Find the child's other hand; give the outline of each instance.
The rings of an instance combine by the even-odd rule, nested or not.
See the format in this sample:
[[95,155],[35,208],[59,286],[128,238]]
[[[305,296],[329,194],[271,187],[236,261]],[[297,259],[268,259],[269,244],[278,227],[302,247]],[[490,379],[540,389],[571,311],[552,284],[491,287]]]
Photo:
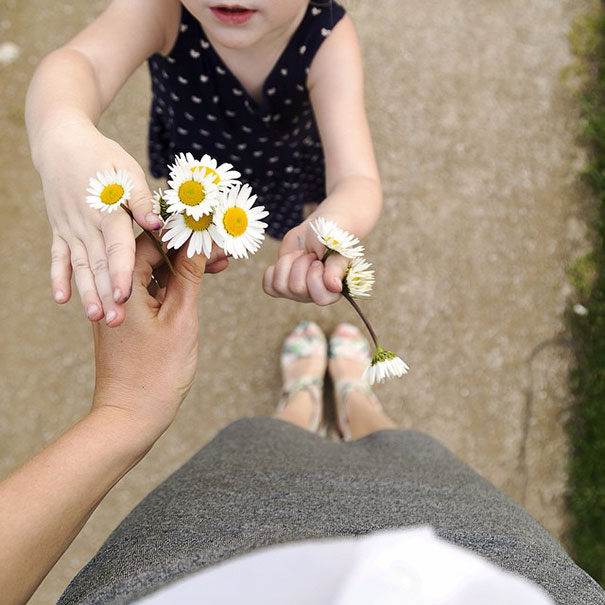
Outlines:
[[267,268],[263,277],[263,290],[272,297],[282,297],[301,302],[314,302],[322,307],[339,301],[342,289],[342,282],[349,260],[337,254],[329,255],[324,265],[321,261],[326,249],[318,239],[306,220],[286,234],[281,245],[276,263]]
[[161,219],[152,213],[153,201],[143,171],[134,159],[115,142],[105,137],[89,123],[63,124],[53,132],[46,133],[45,140],[37,155],[36,167],[41,175],[48,213],[53,233],[51,255],[51,280],[54,299],[59,303],[66,303],[71,297],[71,280],[72,272],[87,317],[94,322],[104,318],[108,325],[114,327],[121,324],[125,316],[124,304],[130,296],[135,258],[135,244],[131,218],[121,208],[109,214],[92,208],[85,202],[90,177],[113,167],[126,170],[135,184],[128,204],[138,225],[149,230],[158,230],[162,224]]

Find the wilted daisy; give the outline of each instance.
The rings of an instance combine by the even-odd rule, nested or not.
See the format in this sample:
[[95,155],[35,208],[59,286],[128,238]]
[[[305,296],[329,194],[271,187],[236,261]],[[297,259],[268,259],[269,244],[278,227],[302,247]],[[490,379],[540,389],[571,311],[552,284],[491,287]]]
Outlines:
[[405,362],[391,351],[387,351],[377,346],[377,352],[373,357],[370,365],[364,372],[363,377],[367,379],[370,385],[380,382],[393,377],[399,377],[407,373],[409,368]]
[[171,216],[167,209],[167,203],[165,194],[162,191],[162,189],[157,189],[159,190],[153,192],[153,207],[152,209],[154,213],[159,216],[165,221]]
[[359,242],[358,238],[338,227],[335,222],[318,216],[310,225],[313,230],[322,244],[331,251],[336,252],[348,258],[354,258],[362,256],[364,250],[363,246],[358,246]]
[[369,297],[374,283],[374,270],[370,270],[371,264],[362,257],[359,257],[352,260],[345,273],[343,280],[343,290],[349,294],[352,298]]
[[212,175],[205,176],[199,171],[193,171],[183,166],[179,166],[171,173],[172,179],[168,182],[170,189],[165,192],[168,213],[183,212],[197,220],[202,216],[211,214],[219,201],[219,190],[213,179]]
[[91,177],[89,181],[89,186],[86,191],[91,194],[86,197],[86,201],[90,206],[103,212],[105,211],[109,213],[119,208],[121,204],[128,201],[133,187],[133,184],[127,172],[121,169],[117,171],[113,168],[104,172],[98,171],[95,178]]
[[191,257],[195,254],[203,254],[208,258],[210,258],[213,240],[209,229],[212,224],[212,214],[203,215],[198,219],[182,213],[178,213],[173,215],[167,220],[164,233],[162,237],[162,242],[168,242],[167,249],[177,249],[184,245],[189,238],[189,243],[186,256]]
[[212,237],[226,252],[236,258],[248,258],[248,253],[255,253],[259,248],[264,236],[264,231],[268,225],[260,220],[269,214],[262,206],[252,207],[258,196],[251,194],[252,190],[249,185],[236,185],[223,194],[223,199],[215,211],[213,219]]
[[204,176],[212,176],[214,184],[222,191],[240,183],[238,179],[241,175],[238,171],[233,170],[233,165],[229,163],[218,164],[217,160],[213,158],[208,154],[204,154],[201,159],[197,160],[190,152],[182,153],[175,157],[175,164],[169,167],[171,174],[177,171],[179,167],[185,167],[193,172],[197,171]]

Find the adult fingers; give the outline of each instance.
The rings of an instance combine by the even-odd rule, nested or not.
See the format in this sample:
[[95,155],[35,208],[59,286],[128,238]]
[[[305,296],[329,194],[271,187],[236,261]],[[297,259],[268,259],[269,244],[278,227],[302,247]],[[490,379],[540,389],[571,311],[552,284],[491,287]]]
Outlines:
[[184,248],[181,248],[174,258],[173,264],[176,275],[170,275],[168,279],[165,298],[162,309],[166,309],[168,313],[172,313],[179,309],[186,313],[197,313],[197,305],[199,297],[200,286],[203,276],[207,260],[205,255],[201,254],[194,254],[190,259],[187,255]]
[[144,174],[138,165],[136,172],[133,170],[131,175],[133,179],[134,185],[131,197],[128,202],[128,206],[132,213],[136,222],[143,228],[148,230],[155,231],[159,230],[163,225],[162,219],[153,212],[153,196],[146,182]]
[[339,293],[342,291],[342,281],[350,260],[339,254],[332,254],[325,260],[325,269],[323,275],[324,284],[327,289],[332,292]]
[[101,224],[101,230],[104,240],[112,295],[115,302],[121,304],[127,301],[130,296],[132,285],[132,278],[135,260],[135,243],[131,220],[125,212],[121,211],[114,214],[105,216]]
[[324,271],[324,264],[318,260],[312,263],[307,274],[307,285],[311,299],[317,304],[321,306],[325,306],[333,303],[339,300],[340,295],[330,291],[325,287],[323,275]]
[[51,250],[51,265],[50,269],[51,283],[54,298],[56,302],[61,304],[67,302],[71,296],[71,284],[70,282],[72,273],[69,247],[63,238],[54,232]]
[[228,268],[229,262],[227,258],[217,260],[217,261],[211,264],[210,265],[208,260],[205,270],[206,273],[214,274],[219,273]]

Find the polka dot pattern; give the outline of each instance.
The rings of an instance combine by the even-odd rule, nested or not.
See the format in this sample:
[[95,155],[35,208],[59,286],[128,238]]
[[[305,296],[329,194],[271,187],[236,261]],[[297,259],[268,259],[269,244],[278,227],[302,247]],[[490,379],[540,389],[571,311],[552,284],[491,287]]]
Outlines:
[[219,161],[233,163],[258,195],[259,201],[269,212],[267,234],[281,239],[287,231],[301,222],[303,205],[308,202],[320,202],[325,196],[325,171],[323,151],[307,88],[307,77],[313,57],[334,26],[346,12],[341,6],[334,2],[320,7],[310,5],[301,23],[264,83],[261,104],[255,102],[223,62],[208,40],[199,22],[183,7],[179,36],[169,56],[154,55],[149,60],[153,95],[149,131],[149,155],[151,172],[156,177],[167,177],[167,165],[173,162],[176,154],[189,151],[209,154]]

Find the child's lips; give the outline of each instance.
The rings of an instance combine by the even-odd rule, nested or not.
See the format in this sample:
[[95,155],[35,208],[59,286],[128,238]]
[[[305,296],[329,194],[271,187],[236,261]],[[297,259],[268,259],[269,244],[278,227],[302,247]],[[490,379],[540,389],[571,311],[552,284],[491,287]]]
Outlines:
[[234,25],[242,24],[248,21],[253,16],[256,11],[240,5],[217,5],[210,8],[214,16],[223,23]]

